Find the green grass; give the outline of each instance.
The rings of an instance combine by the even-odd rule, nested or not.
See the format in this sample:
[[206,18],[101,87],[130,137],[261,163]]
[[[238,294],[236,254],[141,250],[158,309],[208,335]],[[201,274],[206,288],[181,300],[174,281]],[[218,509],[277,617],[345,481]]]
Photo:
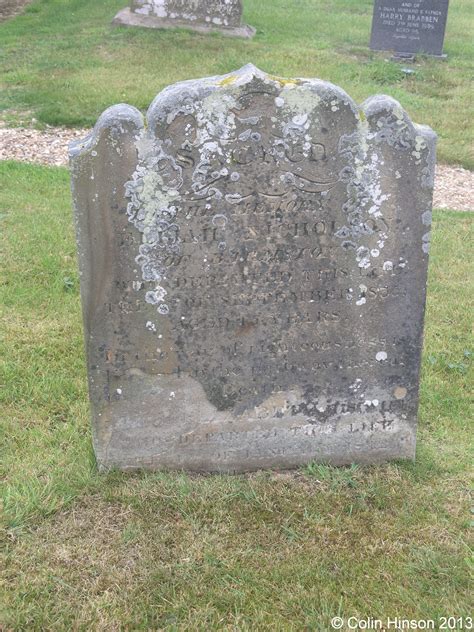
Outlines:
[[429,286],[417,461],[372,467],[334,468],[313,464],[294,473],[263,472],[245,476],[193,476],[157,473],[97,475],[91,449],[80,311],[67,170],[0,162],[0,225],[3,238],[1,275],[2,332],[0,405],[3,422],[4,533],[5,537],[3,623],[7,630],[249,630],[329,630],[332,616],[431,618],[469,614],[469,484],[472,365],[472,340],[469,336],[474,270],[466,245],[472,237],[473,215],[444,211],[435,212]]
[[194,34],[183,30],[161,31],[110,26],[116,12],[127,4],[125,0],[35,0],[25,14],[0,25],[1,56],[0,61],[3,119],[12,124],[36,118],[39,124],[91,126],[105,108],[115,103],[126,102],[145,110],[160,89],[179,80],[229,72],[251,62],[270,73],[285,76],[319,77],[340,85],[359,103],[372,94],[384,92],[399,100],[415,121],[431,125],[440,135],[439,156],[441,161],[474,168],[473,136],[474,102],[472,98],[472,79],[474,64],[474,40],[468,36],[474,31],[472,0],[457,0],[450,5],[445,49],[449,59],[441,60],[420,57],[415,67],[416,74],[408,76],[403,73],[400,65],[387,61],[389,54],[371,52],[368,47],[373,0],[245,0],[245,20],[257,28],[257,37],[251,41]]

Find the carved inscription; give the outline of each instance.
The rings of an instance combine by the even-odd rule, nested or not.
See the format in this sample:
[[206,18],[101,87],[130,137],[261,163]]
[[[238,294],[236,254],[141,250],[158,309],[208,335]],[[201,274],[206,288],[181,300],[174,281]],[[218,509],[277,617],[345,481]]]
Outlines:
[[[128,467],[183,467],[234,471],[276,464],[290,467],[314,458],[338,463],[413,455],[433,161],[432,132],[414,126],[396,102],[373,99],[360,110],[345,93],[332,85],[310,80],[282,81],[248,66],[233,75],[174,86],[164,91],[151,107],[147,128],[131,135],[133,167],[122,183],[122,196],[113,207],[115,257],[104,263],[115,276],[96,281],[95,312],[85,305],[86,326],[92,330],[89,370],[91,396],[97,416],[99,459]],[[408,174],[419,181],[415,192],[400,180]]]
[[415,1],[397,0],[376,0],[374,8],[371,48],[378,50],[393,50],[398,52],[413,53],[417,52],[438,55],[442,55],[444,35],[446,26],[449,0],[419,0]]
[[[355,359],[340,349],[341,343],[334,339],[322,350],[321,336],[337,331],[349,333],[354,324],[353,305],[359,310],[406,298],[406,288],[390,286],[394,270],[404,273],[398,263],[368,272],[367,260],[377,261],[385,241],[390,238],[390,222],[377,207],[363,216],[349,196],[353,191],[345,185],[353,154],[340,150],[344,131],[336,138],[325,140],[329,123],[310,121],[311,105],[285,111],[285,99],[272,90],[253,89],[229,100],[219,117],[201,124],[200,103],[187,110],[180,125],[176,117],[167,133],[178,129],[182,136],[171,136],[152,158],[158,176],[149,183],[140,174],[150,171],[148,165],[138,168],[135,179],[128,183],[130,219],[145,236],[136,261],[142,266],[146,301],[157,306],[158,313],[172,319],[181,370],[204,384],[208,395],[218,409],[226,409],[246,400],[245,409],[254,409],[275,390],[290,390],[296,381],[304,388],[304,397],[315,405],[325,389],[318,384],[319,375],[343,374],[349,380],[377,366],[375,351],[385,351],[385,341],[374,348],[367,340]],[[391,371],[404,367],[403,352],[390,340],[391,352],[386,366]],[[150,200],[158,199],[164,205],[147,218],[145,190]],[[289,415],[299,415],[306,407],[292,407]],[[356,234],[367,246],[352,240]],[[256,168],[260,177],[251,175]]]

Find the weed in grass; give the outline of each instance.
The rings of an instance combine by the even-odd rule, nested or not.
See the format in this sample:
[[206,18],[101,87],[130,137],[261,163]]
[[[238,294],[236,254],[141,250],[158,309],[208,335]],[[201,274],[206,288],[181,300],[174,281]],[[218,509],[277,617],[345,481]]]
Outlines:
[[319,481],[327,483],[333,488],[348,487],[357,487],[357,482],[355,476],[359,469],[359,465],[353,464],[348,467],[336,467],[312,462],[306,466],[305,470],[308,475],[316,477]]
[[380,85],[388,85],[395,84],[403,80],[405,76],[399,64],[385,61],[386,60],[376,60],[371,65],[370,75],[373,81]]

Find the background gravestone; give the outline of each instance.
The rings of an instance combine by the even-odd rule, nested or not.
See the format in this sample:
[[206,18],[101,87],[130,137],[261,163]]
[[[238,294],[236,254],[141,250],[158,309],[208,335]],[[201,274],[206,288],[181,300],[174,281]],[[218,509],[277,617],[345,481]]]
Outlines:
[[117,14],[114,19],[114,23],[132,26],[141,26],[153,28],[169,28],[186,27],[196,31],[205,33],[217,30],[225,35],[248,38],[254,37],[255,29],[247,25],[242,25],[242,0],[131,0],[131,5]]
[[338,464],[414,457],[436,136],[428,127],[414,125],[398,103],[386,96],[371,97],[359,108],[343,90],[331,84],[309,79],[281,80],[248,66],[229,75],[175,84],[160,93],[149,108],[146,127],[139,111],[125,104],[112,107],[102,115],[88,139],[71,145],[71,164],[95,449],[100,468],[173,468],[212,471],[240,471],[268,467],[292,467],[314,460]]
[[390,50],[396,53],[409,54],[422,53],[437,56],[441,56],[443,52],[443,46],[448,10],[449,0],[375,0],[370,48],[374,50]]

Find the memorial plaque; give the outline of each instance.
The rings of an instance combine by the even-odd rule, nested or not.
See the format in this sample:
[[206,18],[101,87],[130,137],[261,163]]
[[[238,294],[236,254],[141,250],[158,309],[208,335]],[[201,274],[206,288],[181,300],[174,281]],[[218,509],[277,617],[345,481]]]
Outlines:
[[388,50],[398,53],[412,54],[421,53],[440,57],[443,53],[443,46],[448,10],[449,0],[419,0],[415,1],[395,0],[375,0],[370,48],[374,50]]
[[428,127],[414,125],[399,104],[387,96],[374,96],[358,107],[341,88],[315,79],[279,79],[248,66],[229,75],[175,84],[158,95],[148,111],[146,126],[139,111],[125,104],[112,107],[102,115],[89,138],[71,145],[71,163],[95,451],[100,467],[241,471],[272,467],[291,468],[314,460],[335,464],[374,462],[414,456],[436,137]]
[[242,0],[132,0],[130,7],[119,12],[114,19],[114,23],[132,26],[141,26],[153,28],[172,28],[183,27],[205,33],[217,30],[225,35],[248,38],[252,38],[256,31],[252,27],[242,24]]

